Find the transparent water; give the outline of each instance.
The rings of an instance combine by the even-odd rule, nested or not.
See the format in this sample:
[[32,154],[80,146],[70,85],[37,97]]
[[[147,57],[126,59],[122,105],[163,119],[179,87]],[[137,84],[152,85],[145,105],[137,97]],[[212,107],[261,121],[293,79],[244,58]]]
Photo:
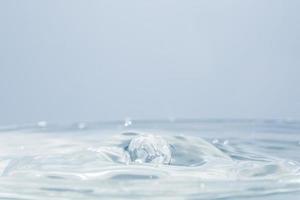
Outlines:
[[77,123],[70,125],[47,124],[43,122],[33,125],[2,127],[0,131],[0,199],[108,199],[282,199],[300,199],[300,123],[292,121],[229,120],[129,121],[122,122],[96,123]]

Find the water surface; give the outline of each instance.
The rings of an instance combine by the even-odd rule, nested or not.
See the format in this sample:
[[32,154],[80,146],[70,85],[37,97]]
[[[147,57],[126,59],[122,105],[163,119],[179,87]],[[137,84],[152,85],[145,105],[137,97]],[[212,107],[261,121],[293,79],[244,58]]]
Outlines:
[[161,121],[131,121],[127,120],[123,122],[89,123],[76,123],[69,125],[48,124],[44,122],[29,125],[2,127],[0,131],[0,199],[154,199],[295,199],[300,198],[300,123],[293,121],[281,121],[271,120],[267,121],[251,120],[183,120]]

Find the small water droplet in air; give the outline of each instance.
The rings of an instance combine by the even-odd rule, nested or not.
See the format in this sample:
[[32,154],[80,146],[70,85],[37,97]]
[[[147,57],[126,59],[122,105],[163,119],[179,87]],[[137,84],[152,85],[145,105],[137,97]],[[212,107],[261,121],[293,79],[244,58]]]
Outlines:
[[215,144],[219,143],[219,140],[217,139],[215,139],[211,142],[214,144]]
[[127,127],[131,125],[132,125],[132,123],[131,119],[127,118],[126,120],[125,118],[124,126]]
[[40,121],[37,123],[37,127],[38,126],[42,128],[46,127],[47,126],[47,122],[45,121]]
[[86,124],[83,122],[81,122],[77,124],[78,129],[82,129],[86,128]]

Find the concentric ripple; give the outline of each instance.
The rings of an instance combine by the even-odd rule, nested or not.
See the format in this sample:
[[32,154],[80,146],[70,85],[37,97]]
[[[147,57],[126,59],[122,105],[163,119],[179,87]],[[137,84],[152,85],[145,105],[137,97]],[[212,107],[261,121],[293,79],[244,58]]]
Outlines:
[[300,129],[298,124],[283,123],[247,122],[230,123],[225,121],[212,123],[204,122],[164,123],[134,123],[123,127],[119,124],[99,125],[95,126],[85,124],[84,128],[46,126],[38,127],[30,126],[25,128],[3,129],[0,133],[0,198],[17,199],[97,199],[101,198],[110,199],[199,199],[246,199],[252,197],[265,199],[282,198],[298,199],[300,192],[300,157],[299,153]]

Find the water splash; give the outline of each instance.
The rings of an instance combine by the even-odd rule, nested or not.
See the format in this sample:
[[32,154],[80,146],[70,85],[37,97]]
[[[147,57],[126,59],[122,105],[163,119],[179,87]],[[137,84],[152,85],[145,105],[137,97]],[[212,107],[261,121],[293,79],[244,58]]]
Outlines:
[[[261,125],[257,125],[255,137],[251,135],[253,128],[241,127],[234,127],[229,131],[225,131],[224,124],[174,124],[170,127],[161,123],[154,129],[144,130],[152,124],[142,124],[137,128],[138,122],[131,126],[134,131],[123,132],[129,127],[121,131],[118,123],[115,127],[93,128],[93,125],[73,132],[74,128],[66,129],[52,129],[49,125],[41,129],[17,129],[0,132],[0,198],[50,199],[54,196],[66,199],[96,199],[103,198],[110,199],[114,198],[131,199],[135,197],[145,199],[160,199],[167,193],[171,199],[203,199],[226,198],[262,197],[272,199],[272,195],[292,195],[283,197],[296,199],[300,191],[300,160],[298,143],[300,136],[294,133],[295,128],[287,127],[282,134],[277,131],[274,135],[275,125],[262,127],[262,132],[259,132]],[[265,130],[270,130],[270,134]]]
[[171,151],[170,146],[161,136],[155,135],[142,135],[134,138],[130,141],[130,143],[128,147],[128,151],[133,162],[142,163],[148,163],[165,164],[169,164],[171,161]]

